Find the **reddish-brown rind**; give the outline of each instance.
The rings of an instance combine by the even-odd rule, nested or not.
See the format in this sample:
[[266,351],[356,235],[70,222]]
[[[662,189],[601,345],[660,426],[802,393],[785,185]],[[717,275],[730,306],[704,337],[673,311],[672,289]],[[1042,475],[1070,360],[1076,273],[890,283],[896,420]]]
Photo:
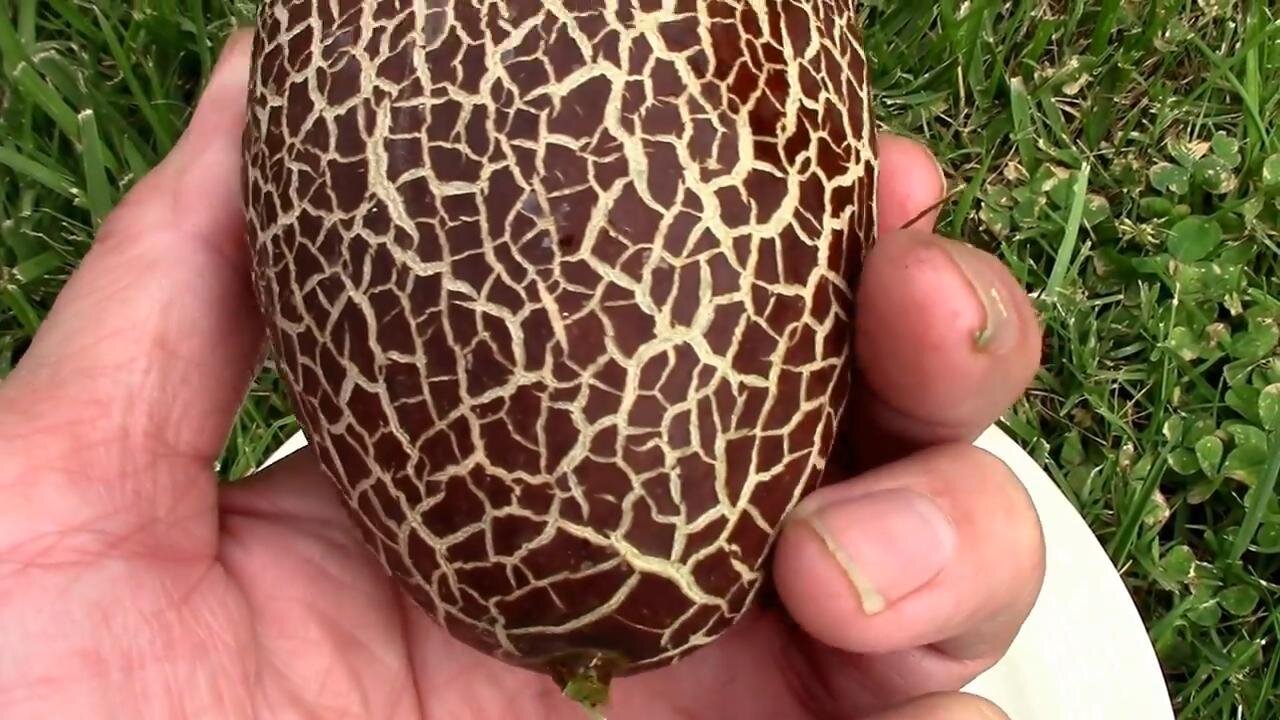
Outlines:
[[721,635],[753,601],[779,521],[820,478],[850,386],[852,288],[874,232],[875,142],[854,2],[823,0],[694,1],[594,0],[263,0],[256,40],[246,143],[246,195],[256,292],[268,321],[271,347],[304,429],[373,551],[424,610],[465,643],[513,663],[536,668],[606,660],[619,675],[670,663]]

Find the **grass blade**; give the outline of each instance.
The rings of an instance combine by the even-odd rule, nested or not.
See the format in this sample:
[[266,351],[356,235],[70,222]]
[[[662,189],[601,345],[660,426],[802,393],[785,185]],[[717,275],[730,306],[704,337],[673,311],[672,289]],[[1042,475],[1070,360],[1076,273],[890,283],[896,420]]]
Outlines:
[[18,11],[18,24],[17,29],[19,38],[28,46],[34,44],[36,36],[35,32],[36,24],[37,0],[23,0]]
[[1074,191],[1074,195],[1061,243],[1059,245],[1051,272],[1045,287],[1045,297],[1052,297],[1061,285],[1072,263],[1082,222],[1084,205],[1086,200],[1091,166],[1086,162],[1079,173]]
[[102,222],[110,211],[113,205],[103,154],[102,142],[98,132],[96,117],[92,110],[86,110],[79,115],[79,122],[83,145],[82,157],[85,180],[85,194],[87,205],[95,224]]
[[12,75],[13,84],[17,89],[43,109],[65,135],[74,142],[79,142],[78,125],[75,111],[70,107],[30,62],[24,61],[18,64]]
[[19,264],[13,268],[13,275],[20,285],[37,281],[63,265],[65,260],[60,253],[50,250]]
[[113,24],[98,7],[94,7],[93,11],[97,18],[103,38],[120,68],[121,73],[137,104],[137,108],[148,122],[160,147],[169,148],[174,140],[174,133],[167,123],[163,122],[149,98],[150,94],[145,91],[133,71],[133,63],[113,29]]
[[1029,175],[1034,175],[1039,165],[1038,158],[1035,148],[1029,98],[1024,81],[1021,77],[1015,77],[1010,80],[1009,86],[1010,96],[1010,107],[1014,130],[1014,135],[1019,151],[1019,156],[1022,163]]
[[0,297],[29,334],[34,334],[38,329],[41,323],[41,316],[32,305],[20,288],[6,286],[0,283]]
[[1269,502],[1274,497],[1278,474],[1280,476],[1280,433],[1273,433],[1270,442],[1270,456],[1264,472],[1258,485],[1250,489],[1246,496],[1248,501],[1245,517],[1233,543],[1229,556],[1230,561],[1240,561],[1260,527]]
[[36,162],[7,146],[0,146],[0,164],[6,165],[15,172],[28,178],[68,198],[75,200],[79,199],[75,186],[71,180],[40,163]]

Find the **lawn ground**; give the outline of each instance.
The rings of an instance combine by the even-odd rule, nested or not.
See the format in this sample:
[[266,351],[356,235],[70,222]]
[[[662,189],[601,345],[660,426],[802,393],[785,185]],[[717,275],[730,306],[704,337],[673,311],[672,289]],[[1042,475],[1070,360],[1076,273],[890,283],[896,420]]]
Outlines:
[[[1037,299],[1047,328],[1045,369],[1004,425],[1046,467],[1098,534],[1138,601],[1162,660],[1180,718],[1271,720],[1280,716],[1280,613],[1280,507],[1275,486],[1280,463],[1280,140],[1280,9],[1274,3],[1225,0],[945,0],[936,3],[863,0],[868,48],[875,63],[881,120],[893,129],[925,139],[942,159],[954,186],[942,229],[1001,255]],[[229,28],[251,16],[252,3],[227,0],[0,0],[0,378],[15,363],[104,216],[128,186],[163,156],[183,126],[193,100]],[[247,400],[219,467],[225,478],[238,478],[266,457],[295,427],[278,381],[265,372]]]

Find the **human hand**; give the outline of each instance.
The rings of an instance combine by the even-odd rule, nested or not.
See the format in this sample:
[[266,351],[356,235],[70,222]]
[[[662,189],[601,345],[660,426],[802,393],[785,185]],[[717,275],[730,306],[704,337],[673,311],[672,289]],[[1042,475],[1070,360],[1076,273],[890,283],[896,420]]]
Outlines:
[[[581,716],[547,679],[488,659],[446,636],[394,586],[372,559],[310,451],[304,450],[231,488],[218,488],[212,467],[260,359],[265,334],[251,294],[239,184],[249,45],[242,33],[229,46],[186,134],[167,159],[135,188],[107,222],[22,361],[0,390],[0,707],[11,717],[240,718],[340,717],[551,720]],[[989,705],[954,691],[1002,655],[1033,603],[1043,572],[1042,541],[1033,506],[1007,468],[968,443],[1022,393],[1038,362],[1040,332],[1026,297],[993,257],[931,234],[929,214],[910,232],[885,232],[866,264],[859,301],[858,435],[845,440],[866,467],[807,498],[779,540],[773,573],[782,607],[759,608],[718,641],[673,667],[617,681],[609,718],[862,718],[918,720],[996,717]],[[942,184],[929,153],[911,142],[884,136],[879,213],[882,227],[891,231],[939,200]]]

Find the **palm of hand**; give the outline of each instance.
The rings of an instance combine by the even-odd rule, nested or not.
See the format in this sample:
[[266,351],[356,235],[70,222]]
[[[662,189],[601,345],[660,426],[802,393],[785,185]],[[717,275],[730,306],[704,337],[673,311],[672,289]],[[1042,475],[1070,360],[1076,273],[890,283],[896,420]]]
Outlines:
[[[576,717],[548,679],[493,662],[449,638],[426,619],[392,583],[365,548],[328,485],[318,478],[311,456],[306,452],[270,469],[272,475],[222,493],[216,509],[192,507],[167,527],[136,527],[104,517],[8,548],[0,560],[16,592],[4,596],[0,616],[26,618],[13,645],[32,649],[0,696],[5,705],[55,697],[69,716],[90,716],[105,702],[124,717],[302,717],[318,712],[324,717],[497,719],[509,717],[513,705],[529,720]],[[680,666],[679,672],[658,671],[619,691],[628,717],[693,718],[707,704],[725,717],[801,718],[825,701],[806,662],[806,640],[771,610],[753,614],[725,638]],[[133,478],[103,477],[105,467],[42,467],[37,458],[64,456],[32,436],[20,453],[34,459],[23,474],[54,488],[101,486],[209,487],[215,478],[191,459],[179,457],[131,466],[124,452],[108,463],[119,473],[137,473]],[[54,418],[39,433],[70,436]],[[18,486],[22,477],[4,477],[0,487]],[[57,507],[76,508],[80,502],[66,497]],[[5,457],[20,455],[10,442]]]
[[[247,71],[247,38],[241,36],[223,60],[187,133],[166,162],[138,185],[110,220],[18,367],[0,389],[0,706],[15,717],[240,718],[582,718],[547,678],[490,660],[447,637],[395,587],[368,552],[310,453],[303,451],[236,487],[218,489],[211,468],[257,364],[264,334],[249,289],[237,179]],[[869,469],[852,482],[838,482],[807,499],[805,517],[781,534],[773,568],[782,607],[756,610],[720,640],[677,665],[616,683],[609,718],[874,718],[881,720],[989,717],[990,706],[950,693],[1000,657],[1034,600],[1043,568],[1038,525],[1029,501],[1001,464],[966,444],[1019,395],[1038,363],[1038,329],[1024,295],[994,258],[921,231],[885,238],[868,260],[860,292],[858,437],[845,440]],[[917,215],[942,193],[932,161],[920,146],[884,137],[879,216],[887,229]]]

